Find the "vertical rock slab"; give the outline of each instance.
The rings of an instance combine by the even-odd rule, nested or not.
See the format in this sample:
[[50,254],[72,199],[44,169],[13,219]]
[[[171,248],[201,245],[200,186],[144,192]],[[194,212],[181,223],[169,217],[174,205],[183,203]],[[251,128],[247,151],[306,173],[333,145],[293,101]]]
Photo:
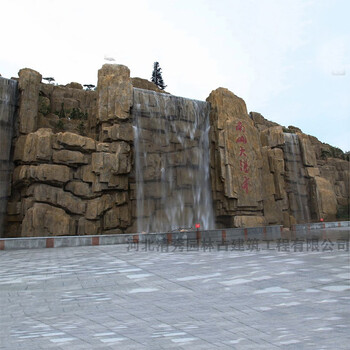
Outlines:
[[[245,102],[228,90],[223,88],[219,88],[211,93],[207,100],[211,105],[210,119],[211,129],[211,176],[213,193],[213,197],[215,204],[216,215],[219,221],[224,225],[234,225],[233,216],[235,215],[262,216],[262,187],[261,178],[262,160],[260,139],[259,134],[247,112]],[[236,220],[236,223],[240,222],[243,223],[247,220]]]
[[316,155],[313,147],[309,139],[309,136],[301,133],[298,134],[298,135],[301,148],[302,158],[304,166],[310,167],[314,167],[317,166],[316,157]]
[[326,221],[331,221],[335,220],[337,211],[337,199],[333,187],[330,182],[326,179],[318,176],[311,179],[311,193],[312,213],[319,221],[322,217]]
[[283,164],[281,165],[279,156],[281,151],[283,158],[282,150],[278,149],[269,149],[265,145],[261,150],[263,159],[262,178],[263,187],[262,188],[264,208],[264,214],[267,224],[281,224],[283,221],[282,203],[279,199],[280,182],[283,180],[281,173],[279,169]]
[[20,92],[19,113],[19,129],[21,134],[27,134],[36,131],[37,126],[38,110],[39,93],[40,89],[40,83],[42,78],[41,74],[31,69],[26,68],[19,71],[19,88]]
[[128,119],[130,115],[130,111],[133,101],[133,89],[130,77],[130,71],[128,67],[122,65],[106,64],[98,71],[98,119],[100,123],[107,122],[112,122],[118,120],[123,120]]

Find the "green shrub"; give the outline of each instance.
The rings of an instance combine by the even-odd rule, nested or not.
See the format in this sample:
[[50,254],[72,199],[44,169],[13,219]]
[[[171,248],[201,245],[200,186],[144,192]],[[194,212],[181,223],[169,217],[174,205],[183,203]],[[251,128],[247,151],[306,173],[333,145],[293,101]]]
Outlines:
[[350,210],[349,205],[345,206],[338,206],[337,215],[336,213],[336,218],[342,220],[349,220],[350,214]]
[[85,134],[85,125],[83,121],[81,121],[78,126],[78,130],[80,134],[84,136]]
[[62,101],[61,105],[61,109],[58,114],[59,118],[65,118],[66,116],[64,108],[64,104]]
[[39,113],[41,113],[45,116],[49,114],[50,112],[50,101],[47,97],[39,95]]
[[82,112],[79,108],[73,108],[72,112],[70,113],[69,118],[73,120],[87,120],[88,116],[87,111],[86,113]]
[[293,131],[288,128],[287,128],[283,126],[283,132],[286,133],[293,133]]
[[62,130],[64,129],[64,124],[63,120],[60,119],[60,121],[59,119],[56,125],[57,129]]

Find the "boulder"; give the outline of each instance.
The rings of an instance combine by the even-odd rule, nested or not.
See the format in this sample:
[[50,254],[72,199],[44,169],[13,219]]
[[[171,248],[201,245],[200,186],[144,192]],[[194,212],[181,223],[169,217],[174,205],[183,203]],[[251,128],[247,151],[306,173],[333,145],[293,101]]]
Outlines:
[[108,189],[119,190],[123,190],[127,191],[128,190],[129,180],[129,176],[127,175],[112,175],[109,180],[108,185]]
[[98,93],[98,120],[101,122],[111,121],[120,119],[124,120],[130,117],[130,109],[133,103],[133,89],[130,77],[130,71],[128,67],[122,65],[110,64],[105,64],[98,72],[98,85],[97,89]]
[[21,236],[24,237],[43,236],[52,235],[73,235],[76,233],[75,228],[75,222],[73,218],[69,215],[62,209],[47,204],[41,203],[35,203],[34,206],[27,211],[22,223]]
[[110,149],[114,151],[116,156],[118,160],[118,174],[126,174],[130,173],[132,164],[131,163],[131,151],[130,147],[128,143],[121,141],[123,142],[113,143]]
[[92,167],[92,171],[96,174],[100,175],[100,181],[103,182],[108,182],[111,175],[114,174],[118,174],[119,164],[118,158],[115,154],[107,153],[97,152],[92,154],[92,159],[91,163]]
[[31,165],[32,166],[26,165],[16,167],[13,174],[13,182],[16,183],[30,181],[35,181],[51,183],[56,184],[65,184],[71,179],[71,175],[70,168],[64,165],[45,164],[41,164],[37,166]]
[[320,171],[319,168],[315,167],[308,167],[304,170],[306,170],[306,176],[311,178],[312,177],[318,176],[320,175]]
[[110,143],[109,143],[100,142],[96,144],[96,151],[99,152],[109,152],[110,147]]
[[78,222],[78,234],[81,235],[96,235],[100,233],[100,231],[101,225],[99,220],[88,220],[82,217],[81,217]]
[[88,158],[82,153],[78,151],[62,150],[58,150],[60,151],[53,151],[53,156],[52,158],[54,163],[62,164],[66,164],[72,166],[76,166],[84,164],[88,164]]
[[65,85],[65,87],[70,88],[76,89],[83,90],[83,86],[79,83],[75,82],[71,82],[71,83]]
[[165,91],[158,88],[158,86],[148,80],[136,77],[132,78],[131,77],[131,82],[133,86],[133,87],[142,89],[154,91],[160,93],[164,93],[168,94],[168,92],[165,92]]
[[121,192],[117,192],[114,197],[114,201],[116,205],[120,205],[125,204],[128,202],[128,196],[127,192],[123,192],[125,191]]
[[129,226],[130,224],[130,214],[129,209],[127,205],[123,205],[121,206],[115,207],[111,209],[105,213],[103,222],[104,224],[104,230],[107,230],[115,228],[125,228]]
[[93,153],[91,163],[92,171],[96,174],[100,175],[99,179],[102,182],[110,182],[112,176],[120,174],[128,174],[131,170],[131,161],[130,146],[124,142],[114,144],[110,148],[111,152],[114,148],[115,153],[98,152]]
[[96,180],[96,176],[92,170],[92,168],[91,164],[87,165],[84,165],[79,167],[77,173],[75,174],[76,178],[80,179],[85,182],[90,183],[94,183]]
[[96,143],[93,139],[70,132],[62,132],[57,134],[57,138],[56,139],[57,145],[55,145],[55,148],[61,148],[62,145],[64,148],[76,150],[83,152],[87,152],[90,153],[96,150]]
[[50,161],[52,154],[52,147],[51,138],[53,134],[51,129],[41,128],[35,132],[25,135],[19,137],[16,142],[14,156],[14,160],[20,162],[37,162]]
[[77,196],[85,198],[91,196],[92,192],[91,191],[91,186],[87,183],[79,181],[69,181],[65,187],[65,190],[70,192]]
[[76,197],[70,193],[65,191],[61,188],[51,186],[44,184],[35,184],[28,189],[27,193],[33,195],[35,201],[39,202],[43,202],[64,208],[68,212],[76,214],[82,214],[85,212],[86,204],[80,198]]
[[264,217],[262,216],[235,216],[233,222],[234,227],[257,227],[266,226],[266,221]]
[[245,120],[253,124],[248,115],[246,105],[243,99],[233,94],[232,92],[225,88],[219,88],[211,92],[211,93],[207,100],[211,105],[211,124],[216,122],[218,130],[226,129],[226,122],[232,119],[237,118],[241,118],[243,115]]
[[134,137],[134,133],[133,128],[131,123],[124,123],[122,124],[115,124],[111,126],[103,126],[101,132],[100,139],[102,142],[109,141],[133,141]]
[[103,196],[88,201],[87,204],[86,215],[84,216],[88,219],[93,220],[98,218],[106,211],[111,208],[114,204],[114,199],[111,195],[105,194],[107,195],[101,195]]

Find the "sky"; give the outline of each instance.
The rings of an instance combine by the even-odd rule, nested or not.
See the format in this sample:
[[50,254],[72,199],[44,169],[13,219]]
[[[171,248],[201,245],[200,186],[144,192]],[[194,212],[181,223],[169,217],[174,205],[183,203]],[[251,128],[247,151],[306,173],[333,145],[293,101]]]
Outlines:
[[218,87],[225,87],[245,100],[248,110],[261,113],[264,117],[285,126],[297,126],[304,132],[345,151],[350,151],[350,26],[348,18],[350,11],[350,1],[346,0],[147,0],[1,0],[1,30],[0,73],[5,78],[16,77],[20,68],[33,68],[45,76],[53,76],[58,84],[65,84],[74,81],[84,84],[97,84],[97,70],[106,62],[105,57],[115,58],[115,63],[129,66],[132,76],[150,79],[154,62],[159,61],[167,91],[179,96],[204,100]]

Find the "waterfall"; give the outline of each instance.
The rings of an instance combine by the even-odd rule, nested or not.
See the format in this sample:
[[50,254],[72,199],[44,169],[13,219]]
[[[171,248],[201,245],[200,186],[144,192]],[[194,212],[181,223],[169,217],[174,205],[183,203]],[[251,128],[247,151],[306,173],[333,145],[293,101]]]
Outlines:
[[308,191],[306,179],[304,176],[304,168],[301,156],[300,146],[298,136],[298,134],[284,133],[285,144],[284,155],[286,166],[286,170],[287,176],[286,180],[287,184],[287,189],[291,213],[298,223],[305,223],[310,222],[310,212],[308,202]]
[[4,219],[6,212],[8,192],[8,188],[11,168],[10,157],[13,127],[14,125],[14,116],[17,100],[17,81],[7,79],[0,77],[0,151],[1,149],[0,156],[0,238],[3,235]]
[[134,120],[136,197],[137,201],[137,222],[138,232],[165,232],[182,228],[194,227],[194,223],[200,223],[203,229],[214,228],[214,220],[209,173],[209,104],[205,102],[187,99],[166,94],[134,88],[134,101],[132,113]]

